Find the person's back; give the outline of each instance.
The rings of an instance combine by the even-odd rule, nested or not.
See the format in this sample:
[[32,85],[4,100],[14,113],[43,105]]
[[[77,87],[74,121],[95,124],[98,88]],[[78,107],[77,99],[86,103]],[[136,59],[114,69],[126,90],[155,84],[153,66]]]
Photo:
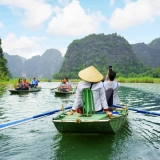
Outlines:
[[108,79],[103,82],[103,84],[105,91],[109,89],[110,88],[112,88],[114,90],[113,95],[113,104],[120,104],[120,100],[118,95],[118,91],[120,84],[115,80],[116,76],[116,72],[112,70],[109,71],[107,77],[108,75]]
[[84,80],[83,82],[79,82],[78,85],[76,92],[76,95],[73,106],[72,105],[72,110],[69,112],[67,112],[67,115],[72,115],[75,111],[80,109],[80,107],[84,107],[82,105],[82,90],[86,88],[88,88],[92,90],[94,102],[94,105],[96,113],[102,112],[104,110],[109,117],[113,116],[111,112],[109,112],[108,105],[106,100],[105,93],[102,82],[101,81],[103,78],[103,76],[95,67],[91,66],[87,68],[83,70],[81,70],[78,74],[78,76],[83,80]]
[[105,107],[106,105],[105,109],[108,106],[106,102],[105,94],[102,82],[93,83],[92,88],[91,85],[92,83],[90,82],[82,81],[78,83],[78,85],[76,95],[77,96],[80,98],[73,104],[73,108],[73,109],[77,109],[75,108],[74,107],[75,106],[77,106],[77,103],[82,103],[82,97],[81,93],[84,88],[90,88],[90,86],[93,93],[94,102],[95,110],[96,111],[100,111],[104,105]]

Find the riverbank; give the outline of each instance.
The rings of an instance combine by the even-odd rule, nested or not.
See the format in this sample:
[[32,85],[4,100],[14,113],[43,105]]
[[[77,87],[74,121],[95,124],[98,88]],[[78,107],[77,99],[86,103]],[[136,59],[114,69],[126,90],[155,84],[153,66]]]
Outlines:
[[[160,78],[143,77],[139,78],[138,77],[132,78],[128,78],[120,77],[116,79],[118,80],[116,81],[123,83],[160,83]],[[0,90],[2,90],[7,86],[13,86],[17,84],[18,80],[19,79],[11,79],[8,81],[0,81]],[[71,82],[77,82],[81,81],[81,79],[70,79]],[[52,82],[62,82],[58,79],[54,79],[52,80],[50,81]],[[46,79],[39,79],[40,82],[48,82],[48,80]]]
[[[121,77],[117,78],[117,81],[123,83],[160,83],[160,78],[156,78],[146,77],[136,78],[138,77],[134,78],[128,78]],[[81,79],[70,79],[71,82],[77,82],[81,81]],[[55,80],[52,80],[52,82],[59,82],[61,81],[57,79],[53,79]]]

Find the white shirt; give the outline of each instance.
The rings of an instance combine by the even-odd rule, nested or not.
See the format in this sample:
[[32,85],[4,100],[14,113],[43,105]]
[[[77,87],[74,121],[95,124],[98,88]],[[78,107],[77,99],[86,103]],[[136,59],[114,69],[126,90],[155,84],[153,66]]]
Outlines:
[[[95,109],[95,111],[98,111],[102,109],[102,108],[104,109],[108,109],[108,105],[106,99],[105,92],[102,82],[97,82],[99,83],[93,83],[91,90],[92,90],[93,94]],[[77,108],[82,106],[82,90],[85,88],[90,88],[91,84],[90,82],[82,81],[78,83],[78,86],[76,92],[76,97],[72,108],[73,110],[77,110]]]
[[114,90],[113,95],[113,104],[116,104],[114,105],[119,104],[120,104],[120,100],[118,94],[118,89],[120,85],[117,81],[104,81],[104,85],[103,83],[105,91],[110,88],[112,88]]

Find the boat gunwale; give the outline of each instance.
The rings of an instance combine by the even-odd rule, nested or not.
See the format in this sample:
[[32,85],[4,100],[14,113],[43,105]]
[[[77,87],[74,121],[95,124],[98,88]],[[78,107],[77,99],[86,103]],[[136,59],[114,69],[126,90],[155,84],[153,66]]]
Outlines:
[[[76,119],[74,120],[70,121],[72,120],[68,121],[70,120],[52,120],[52,122],[72,122],[73,124],[73,122],[77,123],[86,122],[109,122],[110,120],[111,119],[107,120],[109,119],[105,120],[94,120],[90,121],[92,120],[86,120]],[[76,122],[76,120],[81,120],[78,122]]]

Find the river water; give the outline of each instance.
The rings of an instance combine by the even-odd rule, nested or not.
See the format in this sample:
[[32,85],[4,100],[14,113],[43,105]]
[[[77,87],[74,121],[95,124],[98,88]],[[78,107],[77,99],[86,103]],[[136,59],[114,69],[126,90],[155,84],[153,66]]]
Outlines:
[[[103,135],[83,135],[65,134],[63,135],[57,131],[52,122],[53,115],[49,116],[33,121],[9,128],[0,131],[0,160],[160,160],[160,117],[138,113],[130,111],[126,122],[123,127],[117,134]],[[60,83],[47,82],[45,83],[40,83],[43,89],[37,93],[32,93],[16,95],[12,95],[9,91],[4,92],[4,94],[0,96],[0,124],[32,116],[37,114],[56,109],[60,109],[62,104],[68,106],[72,105],[75,97],[74,95],[59,97],[55,96],[53,92],[49,89],[55,87]],[[160,113],[160,84],[124,84],[126,83],[120,85],[119,94],[120,99],[130,107],[132,107]]]

